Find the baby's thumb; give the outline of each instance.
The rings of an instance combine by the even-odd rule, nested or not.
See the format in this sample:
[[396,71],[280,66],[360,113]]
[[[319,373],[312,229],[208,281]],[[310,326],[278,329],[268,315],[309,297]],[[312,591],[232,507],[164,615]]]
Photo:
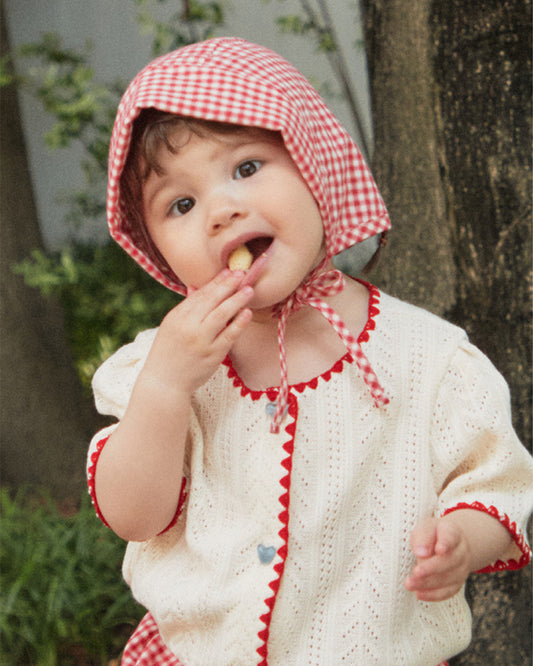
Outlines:
[[429,517],[420,522],[411,532],[411,547],[414,553],[417,558],[426,558],[433,555],[437,537],[437,518]]

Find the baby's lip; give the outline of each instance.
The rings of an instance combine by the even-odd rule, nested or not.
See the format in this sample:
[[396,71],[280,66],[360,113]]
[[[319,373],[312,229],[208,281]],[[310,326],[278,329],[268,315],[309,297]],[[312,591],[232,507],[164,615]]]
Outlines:
[[254,238],[258,237],[259,234],[256,232],[251,233],[243,234],[233,239],[224,245],[221,255],[221,263],[223,267],[227,267],[229,258],[232,252],[238,247],[244,244]]
[[246,272],[244,277],[241,283],[241,287],[253,285],[259,277],[264,267],[273,251],[274,242],[272,242],[267,249],[254,260],[250,268]]

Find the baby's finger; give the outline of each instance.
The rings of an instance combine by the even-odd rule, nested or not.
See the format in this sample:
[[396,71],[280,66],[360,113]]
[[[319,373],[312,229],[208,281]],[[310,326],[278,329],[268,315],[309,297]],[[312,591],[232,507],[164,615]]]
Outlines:
[[[240,324],[242,320],[236,326],[232,326],[236,319],[248,303],[252,297],[254,292],[253,287],[244,287],[231,295],[213,310],[211,314],[206,317],[204,324],[207,333],[211,336],[213,341],[219,338],[222,346],[227,346],[229,341],[234,341],[233,333],[237,334],[241,332]],[[245,315],[246,323],[248,323],[248,315]]]
[[202,320],[209,316],[211,312],[225,300],[239,289],[244,275],[242,271],[231,271],[224,269],[211,280],[200,288],[189,287],[188,291],[190,294],[186,300],[192,308],[199,311]]
[[434,549],[437,537],[437,519],[430,517],[425,519],[413,528],[410,539],[413,552],[417,558],[425,558],[430,557],[434,554]]
[[438,588],[419,590],[416,591],[416,596],[418,600],[426,602],[437,602],[449,599],[459,592],[462,586],[455,584],[454,585],[444,586]]
[[435,546],[435,554],[444,555],[452,551],[458,547],[460,543],[462,534],[457,528],[456,526],[445,521],[438,521]]
[[216,344],[227,353],[241,334],[244,329],[250,322],[252,318],[252,311],[248,308],[244,308],[238,312],[235,316],[220,333],[216,341]]
[[420,561],[415,567],[411,575],[406,579],[405,584],[406,588],[411,591],[425,591],[434,590],[447,587],[453,587],[459,589],[466,579],[469,572],[467,564],[465,559],[457,549],[444,556],[437,555],[429,559]]
[[437,588],[443,586],[454,584],[460,577],[455,567],[426,567],[422,566],[416,566],[411,575],[406,580],[406,587],[412,591],[417,590],[425,590]]

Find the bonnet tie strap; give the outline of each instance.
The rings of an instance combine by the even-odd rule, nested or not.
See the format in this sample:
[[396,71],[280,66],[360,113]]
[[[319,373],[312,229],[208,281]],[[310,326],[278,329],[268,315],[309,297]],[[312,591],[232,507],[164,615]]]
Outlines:
[[389,400],[358,341],[352,334],[336,311],[320,298],[341,294],[345,286],[345,278],[341,271],[334,269],[321,273],[319,266],[310,276],[306,282],[293,292],[289,298],[275,309],[274,315],[279,317],[278,328],[278,340],[280,359],[281,381],[273,419],[270,428],[271,433],[279,432],[280,424],[284,417],[288,402],[288,376],[285,343],[285,331],[289,316],[300,309],[304,305],[308,305],[319,311],[329,322],[353,357],[361,375],[371,394],[377,407],[388,404]]

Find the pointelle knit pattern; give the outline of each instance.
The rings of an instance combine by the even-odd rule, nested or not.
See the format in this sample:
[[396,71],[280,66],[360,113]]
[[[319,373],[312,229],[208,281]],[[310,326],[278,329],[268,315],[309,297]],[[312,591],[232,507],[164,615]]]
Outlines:
[[[182,664],[270,664],[275,666],[338,663],[419,666],[435,665],[466,647],[470,638],[470,613],[462,592],[446,602],[425,605],[404,589],[403,582],[414,564],[408,533],[427,512],[439,515],[465,506],[487,512],[499,519],[513,535],[513,544],[506,556],[487,570],[522,567],[530,557],[524,527],[533,502],[531,460],[511,430],[507,387],[488,360],[468,342],[463,331],[425,312],[384,295],[369,287],[372,295],[367,326],[360,339],[369,358],[384,379],[392,401],[377,411],[349,353],[321,376],[289,388],[289,410],[279,434],[269,434],[267,408],[278,390],[250,391],[239,378],[228,359],[194,397],[190,443],[186,456],[186,495],[173,526],[148,542],[128,544],[123,573],[135,596],[151,613],[167,648]],[[94,387],[98,408],[120,418],[156,331],[147,331],[105,363],[95,376]],[[89,460],[89,478],[93,480],[98,444],[105,434],[95,437]],[[346,410],[353,410],[353,418],[345,419]]]

